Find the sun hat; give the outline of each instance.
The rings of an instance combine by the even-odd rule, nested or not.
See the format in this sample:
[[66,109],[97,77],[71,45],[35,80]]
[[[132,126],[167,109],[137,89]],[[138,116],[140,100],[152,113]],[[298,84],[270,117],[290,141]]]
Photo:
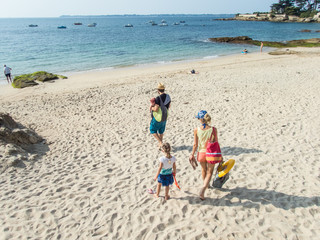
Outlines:
[[157,89],[162,90],[166,89],[165,88],[164,84],[163,83],[159,83],[157,87]]
[[194,117],[196,118],[201,119],[205,118],[204,117],[207,113],[208,112],[204,110],[200,110],[196,116]]

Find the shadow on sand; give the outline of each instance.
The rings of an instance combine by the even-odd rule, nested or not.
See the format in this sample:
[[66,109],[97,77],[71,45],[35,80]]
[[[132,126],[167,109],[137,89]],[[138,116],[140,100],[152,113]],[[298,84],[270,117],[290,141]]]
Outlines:
[[[237,156],[241,154],[248,153],[259,153],[264,152],[258,149],[254,149],[252,148],[250,149],[238,147],[232,147],[226,146],[228,147],[222,147],[221,150],[222,154],[225,155],[230,155]],[[192,144],[191,146],[187,146],[183,145],[185,146],[180,146],[172,147],[174,153],[175,152],[179,151],[188,150],[190,153],[192,150]]]
[[258,149],[254,149],[252,148],[250,149],[238,147],[230,147],[226,146],[228,147],[222,147],[221,150],[222,154],[225,155],[230,155],[237,156],[241,154],[248,153],[259,153],[264,152]]
[[173,153],[174,152],[181,151],[185,150],[189,150],[187,151],[191,152],[193,147],[191,146],[187,146],[183,145],[185,146],[172,146]]
[[203,201],[199,200],[199,196],[189,192],[185,192],[193,196],[187,196],[179,199],[188,200],[190,204],[201,204],[217,206],[228,206],[232,207],[237,206],[242,206],[248,208],[258,208],[262,205],[272,205],[277,208],[280,208],[286,210],[298,208],[303,207],[303,208],[315,206],[320,206],[320,196],[311,197],[307,197],[291,195],[286,194],[272,190],[256,189],[248,189],[244,187],[240,187],[232,189],[220,189],[220,191],[229,192],[227,195],[221,198],[207,198]]

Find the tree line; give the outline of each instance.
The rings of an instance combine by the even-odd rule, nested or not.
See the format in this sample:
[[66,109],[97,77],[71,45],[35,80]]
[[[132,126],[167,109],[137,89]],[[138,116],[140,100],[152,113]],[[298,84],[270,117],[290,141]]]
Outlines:
[[279,2],[271,5],[271,13],[276,14],[282,14],[293,15],[305,18],[308,17],[312,17],[317,13],[320,8],[320,0],[279,0]]

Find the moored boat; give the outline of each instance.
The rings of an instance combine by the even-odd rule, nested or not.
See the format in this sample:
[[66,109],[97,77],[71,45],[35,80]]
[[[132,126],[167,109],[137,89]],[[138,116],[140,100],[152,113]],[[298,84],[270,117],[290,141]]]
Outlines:
[[133,27],[133,25],[131,24],[127,24],[123,27]]
[[68,27],[64,26],[59,26],[56,28],[61,29],[66,29]]
[[75,22],[74,25],[82,25],[82,23],[80,22]]
[[91,23],[93,24],[88,24],[88,27],[96,27],[97,23]]
[[31,27],[38,27],[38,25],[34,24],[31,24],[27,26]]

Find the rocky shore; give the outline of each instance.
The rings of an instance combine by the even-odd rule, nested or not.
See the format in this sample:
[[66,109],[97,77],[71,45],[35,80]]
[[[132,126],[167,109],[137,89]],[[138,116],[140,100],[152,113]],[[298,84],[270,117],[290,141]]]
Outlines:
[[41,143],[45,140],[35,132],[35,131],[16,122],[9,114],[0,112],[0,173],[4,172],[7,168],[12,167],[17,167],[24,168],[28,164],[32,163],[40,154],[48,150],[47,149],[46,145]]
[[[320,45],[320,38],[312,38],[314,39],[309,39],[293,40],[285,42],[281,42],[263,41],[265,47],[270,47],[282,48],[287,47],[319,47]],[[213,38],[209,38],[209,41],[216,42],[227,43],[242,44],[246,44],[260,46],[261,42],[261,41],[257,40],[253,40],[253,39],[247,36],[240,36],[236,37],[225,37]]]
[[228,18],[212,19],[214,20],[231,21],[229,20],[246,21],[260,21],[281,22],[306,22],[304,23],[316,22],[320,23],[320,13],[317,14],[313,17],[305,18],[301,18],[297,16],[293,16],[284,14],[278,14],[266,13],[262,14],[260,13],[256,13],[254,14],[236,14],[234,18]]
[[39,84],[38,82],[50,82],[57,79],[67,79],[67,77],[65,76],[55,74],[46,72],[44,71],[40,71],[30,74],[25,74],[18,76],[15,77],[13,81],[12,86],[15,88],[23,88],[33,86],[35,86]]

